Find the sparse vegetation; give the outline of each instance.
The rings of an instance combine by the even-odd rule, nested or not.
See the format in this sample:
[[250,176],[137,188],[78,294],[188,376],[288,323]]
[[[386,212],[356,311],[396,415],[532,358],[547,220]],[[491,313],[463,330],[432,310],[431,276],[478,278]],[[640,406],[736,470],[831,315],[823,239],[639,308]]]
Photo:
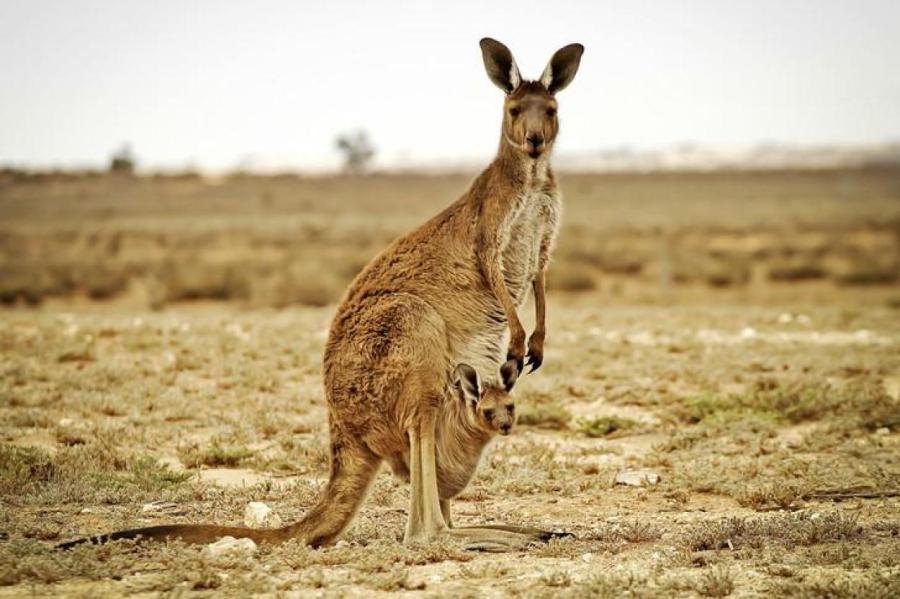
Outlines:
[[[250,306],[325,305],[336,301],[359,269],[389,241],[436,212],[466,188],[468,175],[433,177],[407,175],[334,178],[262,177],[240,174],[215,182],[180,175],[135,178],[105,177],[90,173],[39,175],[0,181],[0,303],[36,305],[49,298],[84,296],[101,300],[128,296],[148,309],[192,300],[233,300]],[[661,175],[570,175],[566,177],[566,221],[547,286],[558,293],[604,291],[636,298],[661,297],[699,287],[742,288],[762,295],[772,286],[831,281],[851,287],[894,285],[900,272],[900,242],[894,234],[898,217],[897,170],[889,168],[815,173],[737,173]],[[364,169],[370,146],[352,135],[346,137],[348,164],[355,173]],[[841,180],[851,180],[859,195],[850,203],[840,192]],[[370,226],[368,216],[376,208],[380,225]]]
[[518,419],[518,424],[522,425],[548,429],[566,429],[571,419],[571,415],[561,403],[549,397],[540,395],[533,395],[521,400],[517,405]]
[[[8,595],[178,595],[193,591],[215,595],[424,593],[444,596],[495,593],[542,597],[645,597],[706,596],[892,597],[898,594],[900,337],[896,285],[862,271],[888,269],[897,255],[896,171],[565,176],[566,226],[552,271],[562,283],[549,296],[550,327],[543,369],[521,378],[515,390],[520,427],[491,445],[473,482],[453,505],[454,524],[505,523],[570,531],[576,535],[511,555],[472,553],[450,542],[412,548],[401,545],[409,487],[383,472],[340,545],[316,550],[293,543],[215,558],[200,548],[175,543],[140,546],[125,542],[58,553],[50,547],[61,540],[131,526],[178,522],[239,523],[248,501],[266,501],[287,523],[300,517],[316,498],[329,469],[328,418],[321,382],[321,354],[333,304],[349,280],[390,238],[430,215],[465,186],[468,177],[366,176],[322,178],[232,176],[214,183],[197,177],[0,176],[0,300],[11,305],[0,312],[0,505],[0,583]],[[613,484],[617,472],[647,468],[660,474],[660,484],[638,488]],[[849,177],[859,195],[849,203],[834,187]]]
[[604,416],[588,419],[583,419],[578,422],[578,431],[590,438],[604,437],[623,433],[638,427],[639,423],[631,419],[613,416]]

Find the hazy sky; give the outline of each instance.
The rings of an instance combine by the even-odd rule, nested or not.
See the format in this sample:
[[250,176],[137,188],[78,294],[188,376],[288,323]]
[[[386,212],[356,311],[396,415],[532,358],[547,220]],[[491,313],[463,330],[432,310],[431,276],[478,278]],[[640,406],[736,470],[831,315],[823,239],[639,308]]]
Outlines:
[[560,94],[561,135],[558,150],[572,152],[617,146],[660,147],[688,141],[719,145],[742,145],[765,141],[804,143],[855,143],[900,139],[900,0],[752,0],[471,2],[225,1],[0,0],[0,163],[41,166],[101,165],[119,143],[130,140],[143,166],[174,167],[190,163],[215,170],[243,164],[301,167],[336,163],[334,139],[338,132],[363,127],[370,132],[383,162],[452,160],[491,155],[497,146],[502,95],[485,76],[477,41],[487,34],[509,44],[525,77],[536,78],[555,49],[574,40],[587,46],[580,72],[571,86]]

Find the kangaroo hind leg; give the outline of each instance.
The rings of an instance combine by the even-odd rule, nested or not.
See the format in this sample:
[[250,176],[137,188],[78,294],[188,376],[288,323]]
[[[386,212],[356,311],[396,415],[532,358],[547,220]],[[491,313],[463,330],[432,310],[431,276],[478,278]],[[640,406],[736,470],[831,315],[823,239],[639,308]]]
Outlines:
[[298,538],[315,547],[333,543],[352,521],[364,499],[381,463],[381,459],[361,443],[355,442],[346,443],[336,440],[337,435],[332,431],[332,446],[331,475],[324,492],[317,504],[297,523],[282,529],[285,538]]
[[439,498],[436,469],[435,432],[434,416],[421,416],[419,421],[409,429],[410,453],[410,479],[411,487],[410,508],[406,533],[404,539],[404,543],[427,542],[432,541],[444,535],[448,527],[445,521]]

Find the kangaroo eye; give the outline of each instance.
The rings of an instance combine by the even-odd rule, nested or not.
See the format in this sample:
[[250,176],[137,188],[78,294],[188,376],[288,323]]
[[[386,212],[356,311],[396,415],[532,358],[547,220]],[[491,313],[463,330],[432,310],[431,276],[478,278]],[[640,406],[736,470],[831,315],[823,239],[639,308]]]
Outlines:
[[513,413],[515,408],[514,407],[513,405],[508,405],[506,408],[509,413]]
[[490,420],[493,418],[494,414],[494,410],[492,409],[487,409],[485,410],[484,411],[484,415],[486,419]]
[[511,117],[516,117],[520,114],[521,110],[516,107],[514,107],[509,109],[509,113]]
[[552,117],[553,117],[557,114],[557,110],[554,108],[548,108],[546,112],[547,116]]

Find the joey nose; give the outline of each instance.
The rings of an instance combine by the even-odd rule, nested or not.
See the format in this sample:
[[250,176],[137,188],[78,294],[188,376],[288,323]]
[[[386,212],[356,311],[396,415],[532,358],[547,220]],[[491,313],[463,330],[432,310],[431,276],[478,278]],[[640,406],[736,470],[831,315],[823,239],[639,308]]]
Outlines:
[[501,432],[501,434],[505,435],[509,434],[509,433],[511,429],[511,424],[509,423],[505,423],[500,426]]

